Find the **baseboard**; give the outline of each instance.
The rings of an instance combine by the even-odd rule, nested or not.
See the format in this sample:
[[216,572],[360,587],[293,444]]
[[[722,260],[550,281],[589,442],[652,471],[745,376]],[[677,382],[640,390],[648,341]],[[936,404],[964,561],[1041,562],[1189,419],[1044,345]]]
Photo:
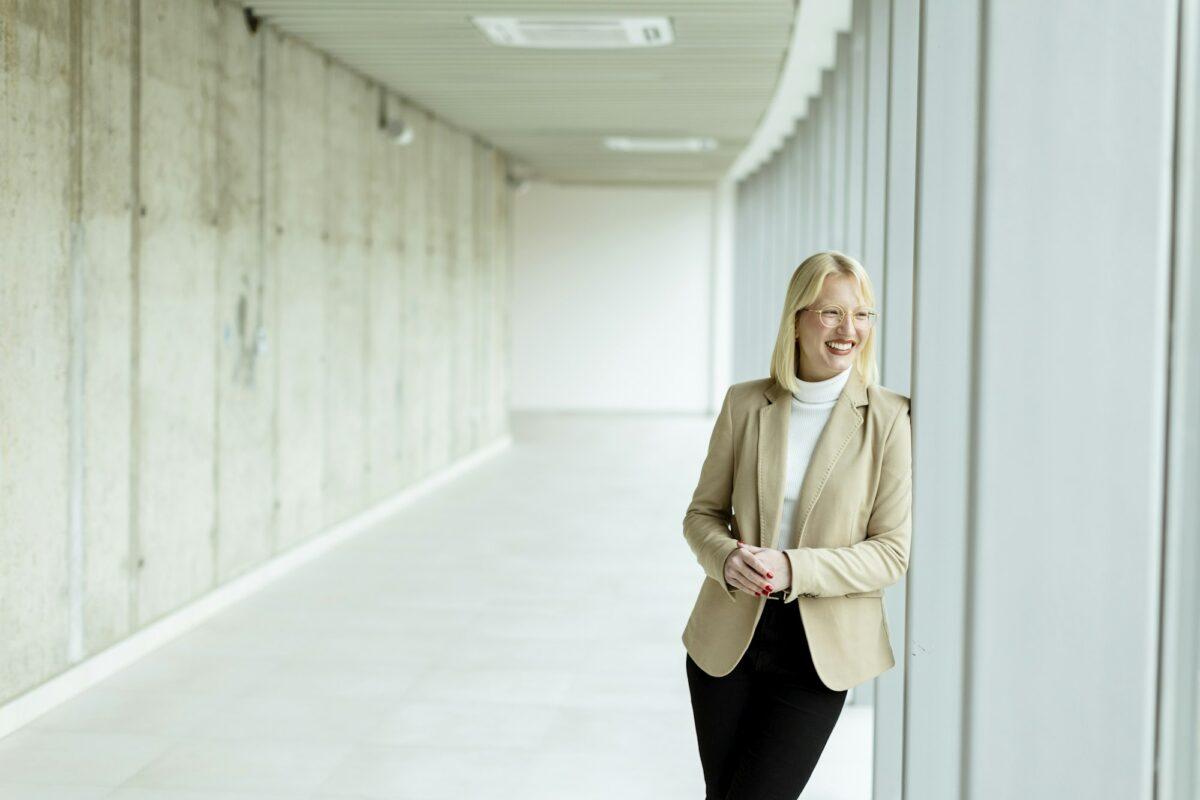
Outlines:
[[409,487],[231,580],[105,649],[89,657],[0,707],[0,739],[131,664],[229,606],[360,532],[386,519],[411,502],[450,481],[511,446],[513,437],[506,435]]

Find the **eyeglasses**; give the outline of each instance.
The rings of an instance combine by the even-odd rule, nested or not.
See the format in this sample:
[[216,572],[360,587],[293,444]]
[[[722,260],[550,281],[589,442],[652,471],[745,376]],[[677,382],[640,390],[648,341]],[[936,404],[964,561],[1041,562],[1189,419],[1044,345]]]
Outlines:
[[[803,308],[799,311],[818,311],[818,317],[824,326],[828,328],[834,328],[840,325],[845,318],[846,310],[838,306],[829,306],[819,310],[808,308]],[[863,329],[869,329],[874,326],[879,316],[878,312],[872,309],[863,308],[855,310],[853,317],[855,327]]]

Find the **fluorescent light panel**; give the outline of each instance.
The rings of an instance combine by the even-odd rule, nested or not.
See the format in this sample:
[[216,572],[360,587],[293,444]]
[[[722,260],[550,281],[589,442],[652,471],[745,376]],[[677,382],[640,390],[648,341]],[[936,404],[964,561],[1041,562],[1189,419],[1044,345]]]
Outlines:
[[556,15],[514,17],[472,16],[471,20],[494,44],[510,47],[572,49],[604,49],[665,46],[674,42],[671,21],[665,17],[632,17],[585,15]]
[[606,147],[611,150],[626,152],[670,153],[675,152],[682,153],[703,152],[715,149],[717,144],[715,139],[706,137],[660,138],[637,137],[605,137],[604,142]]

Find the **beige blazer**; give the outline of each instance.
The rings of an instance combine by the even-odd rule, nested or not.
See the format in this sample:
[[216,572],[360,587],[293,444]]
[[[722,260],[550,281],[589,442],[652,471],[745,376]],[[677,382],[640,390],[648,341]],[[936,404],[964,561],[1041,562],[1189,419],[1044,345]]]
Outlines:
[[708,674],[722,677],[733,670],[748,647],[766,602],[792,603],[800,614],[817,674],[828,688],[842,691],[878,675],[895,665],[880,589],[898,581],[907,570],[911,533],[911,426],[909,397],[880,386],[867,387],[854,367],[818,439],[800,489],[794,522],[798,529],[797,548],[785,550],[793,575],[784,600],[769,600],[735,589],[724,581],[724,563],[738,540],[772,548],[781,524],[791,393],[771,378],[740,382],[729,387],[712,432],[700,477],[683,521],[683,535],[707,575],[681,637],[689,655]]

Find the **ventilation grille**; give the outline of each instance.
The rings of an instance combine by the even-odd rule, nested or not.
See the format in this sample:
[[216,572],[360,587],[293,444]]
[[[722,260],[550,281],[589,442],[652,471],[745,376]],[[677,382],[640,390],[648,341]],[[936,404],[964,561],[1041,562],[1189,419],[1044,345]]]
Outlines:
[[495,44],[510,47],[571,49],[600,49],[665,46],[673,43],[673,33],[670,19],[663,17],[602,17],[590,16],[568,17],[488,17],[471,17],[477,27]]

